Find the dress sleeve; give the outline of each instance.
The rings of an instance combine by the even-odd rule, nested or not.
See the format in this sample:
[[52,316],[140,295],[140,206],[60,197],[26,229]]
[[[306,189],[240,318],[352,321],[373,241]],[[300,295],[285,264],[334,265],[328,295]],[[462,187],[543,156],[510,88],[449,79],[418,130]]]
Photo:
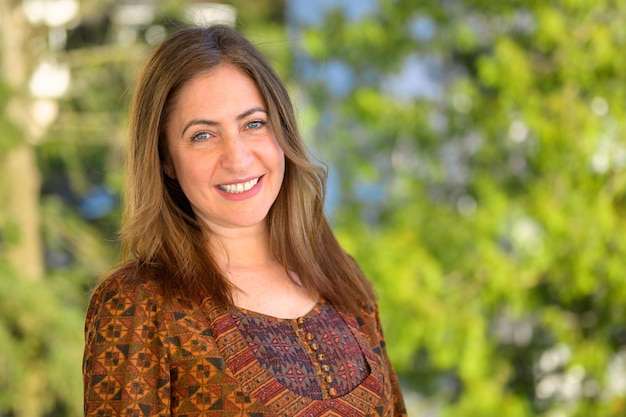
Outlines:
[[392,388],[393,399],[394,417],[406,417],[408,416],[398,377],[389,359],[386,347],[386,343],[383,332],[382,324],[380,319],[378,306],[375,306],[376,332],[379,338],[379,342],[382,349],[382,358],[385,363],[385,366],[388,370]]
[[168,352],[165,340],[166,333],[163,312],[157,302],[154,289],[147,285],[132,286],[125,284],[121,278],[110,278],[99,286],[94,293],[87,311],[85,327],[85,347],[83,361],[84,407],[85,416],[170,416],[170,377]]

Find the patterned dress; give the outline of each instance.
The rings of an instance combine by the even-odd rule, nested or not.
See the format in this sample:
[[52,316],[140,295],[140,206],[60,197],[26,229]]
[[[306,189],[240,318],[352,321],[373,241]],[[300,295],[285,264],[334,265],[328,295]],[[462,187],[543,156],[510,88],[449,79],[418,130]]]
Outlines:
[[180,301],[167,302],[161,295],[156,283],[148,281],[136,285],[122,277],[113,277],[101,284],[94,293],[86,317],[86,341],[83,367],[85,416],[234,416],[262,417],[267,416],[309,417],[328,416],[354,417],[375,416],[407,416],[398,382],[387,356],[376,306],[366,309],[356,318],[339,313],[330,303],[321,301],[305,316],[295,319],[279,319],[244,310],[219,307],[208,298],[198,305],[186,305]]

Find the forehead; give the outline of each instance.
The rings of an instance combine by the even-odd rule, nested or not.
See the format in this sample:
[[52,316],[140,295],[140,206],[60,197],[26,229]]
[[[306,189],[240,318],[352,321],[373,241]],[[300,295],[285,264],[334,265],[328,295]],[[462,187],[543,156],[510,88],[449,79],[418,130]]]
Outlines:
[[178,91],[174,98],[175,103],[185,100],[193,100],[220,105],[224,105],[227,100],[231,97],[250,100],[260,100],[264,101],[257,84],[249,75],[239,68],[231,64],[222,64],[210,70],[202,72],[194,76],[184,83]]

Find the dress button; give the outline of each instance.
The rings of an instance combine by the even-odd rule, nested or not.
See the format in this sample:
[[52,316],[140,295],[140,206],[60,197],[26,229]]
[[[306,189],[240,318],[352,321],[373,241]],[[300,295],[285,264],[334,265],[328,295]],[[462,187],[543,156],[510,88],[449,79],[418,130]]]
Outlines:
[[326,372],[327,372],[331,369],[330,368],[328,365],[324,364],[323,366],[322,364],[322,370]]
[[306,333],[306,339],[310,341],[311,340],[313,339],[313,334],[309,332],[310,333]]
[[328,383],[331,383],[333,379],[332,376],[328,375],[325,377],[325,381]]
[[324,355],[322,354],[318,354],[317,358],[319,359],[317,360],[322,360],[324,359]]
[[336,395],[336,393],[337,393],[335,388],[330,388],[328,391],[328,393],[332,396]]
[[297,321],[299,324],[303,324],[304,323],[304,319],[303,317],[299,317],[297,320]]
[[314,350],[318,350],[319,346],[315,343],[314,342],[311,346],[312,349]]

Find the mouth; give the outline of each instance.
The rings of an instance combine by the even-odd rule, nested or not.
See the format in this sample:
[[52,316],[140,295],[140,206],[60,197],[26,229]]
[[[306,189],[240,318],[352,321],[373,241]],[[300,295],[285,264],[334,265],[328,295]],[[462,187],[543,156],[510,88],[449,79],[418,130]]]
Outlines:
[[261,178],[259,177],[242,183],[232,184],[221,184],[216,187],[224,192],[232,194],[239,194],[248,191],[258,184]]

